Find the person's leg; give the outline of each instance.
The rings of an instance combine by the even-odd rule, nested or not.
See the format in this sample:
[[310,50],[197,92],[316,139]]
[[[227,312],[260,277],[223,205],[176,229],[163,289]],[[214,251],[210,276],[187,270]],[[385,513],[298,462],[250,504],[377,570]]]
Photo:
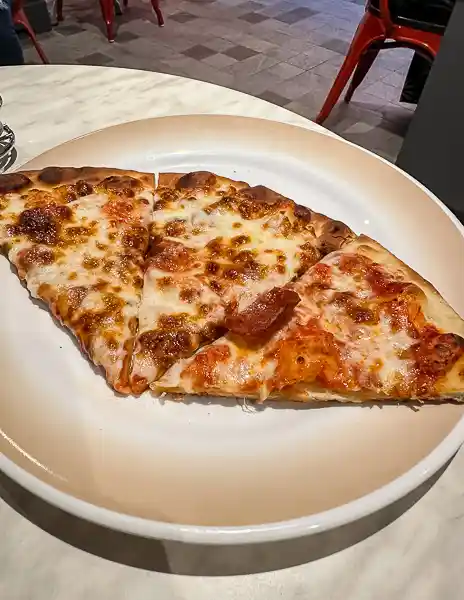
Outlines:
[[[432,23],[446,27],[456,0],[409,0],[405,3],[405,7],[408,11],[408,17],[428,23]],[[433,62],[423,57],[416,52],[413,57],[400,98],[400,102],[405,102],[417,104],[429,74]]]
[[22,48],[19,39],[15,30],[12,17],[11,6],[12,0],[0,0],[0,66],[19,65],[24,64],[24,60]]

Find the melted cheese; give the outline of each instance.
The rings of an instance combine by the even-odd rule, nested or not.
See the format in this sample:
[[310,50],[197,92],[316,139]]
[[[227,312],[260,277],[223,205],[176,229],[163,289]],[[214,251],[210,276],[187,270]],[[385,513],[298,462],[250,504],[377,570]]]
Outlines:
[[[53,290],[52,297],[57,298],[64,290],[76,287],[89,288],[97,283],[106,282],[107,286],[102,292],[95,290],[86,294],[76,312],[77,316],[86,311],[94,313],[105,310],[104,294],[111,292],[124,301],[122,309],[123,322],[115,324],[109,319],[105,327],[117,344],[116,348],[109,349],[107,342],[97,331],[91,338],[89,351],[94,362],[105,367],[110,382],[115,383],[119,377],[127,352],[124,342],[133,336],[129,326],[131,320],[136,319],[140,300],[140,290],[132,285],[131,275],[142,275],[139,264],[135,260],[131,266],[129,280],[120,279],[111,272],[104,272],[98,265],[94,268],[84,268],[84,258],[89,257],[96,260],[99,266],[103,260],[117,262],[121,260],[118,252],[125,251],[119,241],[125,225],[114,226],[106,217],[103,209],[109,198],[105,193],[93,193],[66,204],[72,214],[71,219],[63,222],[62,229],[78,227],[90,228],[90,237],[84,237],[81,243],[78,238],[74,243],[51,248],[56,255],[53,264],[39,265],[31,265],[26,274],[27,286],[32,296],[38,298],[41,285],[46,284]],[[0,243],[12,244],[7,257],[13,264],[18,265],[20,253],[36,246],[49,247],[30,241],[27,236],[20,235],[12,243],[6,227],[16,223],[27,202],[27,195],[7,194],[8,205],[1,211],[0,232]],[[152,190],[143,190],[135,197],[148,202],[136,203],[130,217],[136,225],[147,226],[151,218],[154,193]]]

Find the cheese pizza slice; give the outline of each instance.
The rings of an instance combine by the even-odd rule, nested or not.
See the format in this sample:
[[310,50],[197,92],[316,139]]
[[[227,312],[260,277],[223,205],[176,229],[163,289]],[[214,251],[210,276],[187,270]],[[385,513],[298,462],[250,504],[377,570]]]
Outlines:
[[[364,235],[325,257],[285,292],[268,294],[228,321],[229,333],[214,343],[201,349],[192,357],[175,364],[152,388],[158,391],[250,397],[262,401],[269,398],[303,401],[339,401],[343,402],[427,400],[452,399],[464,401],[464,322],[430,284],[377,243]],[[285,324],[274,331],[267,326],[273,322],[273,313],[287,318]],[[285,317],[285,308],[290,305],[292,311]]]
[[73,168],[50,167],[39,171],[29,171],[0,175],[0,244],[33,297],[43,300],[56,318],[71,330],[94,363],[104,368],[108,382],[117,390],[124,393],[130,392],[129,375],[133,344],[137,328],[138,311],[143,281],[143,265],[148,244],[154,194],[154,175],[128,171],[93,167]]
[[133,390],[139,394],[164,373],[176,361],[190,356],[201,346],[221,336],[225,331],[225,319],[244,310],[261,295],[276,287],[280,288],[299,276],[326,254],[354,238],[353,232],[344,224],[314,212],[263,186],[254,187],[206,172],[195,172],[184,175],[161,174],[155,198],[152,231],[152,243],[145,274],[143,296],[139,316],[140,327],[135,346],[131,383]]

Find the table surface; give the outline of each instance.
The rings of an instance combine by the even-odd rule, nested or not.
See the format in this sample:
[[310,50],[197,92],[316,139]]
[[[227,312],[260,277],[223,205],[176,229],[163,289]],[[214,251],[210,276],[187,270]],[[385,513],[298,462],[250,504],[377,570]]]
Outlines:
[[[464,453],[462,449],[438,480],[425,486],[404,500],[362,521],[318,537],[273,545],[224,548],[193,547],[138,539],[105,530],[65,514],[29,494],[0,474],[0,494],[6,502],[0,502],[0,598],[7,600],[149,600],[221,600],[245,598],[252,600],[296,599],[317,600],[457,600],[464,597],[464,476]],[[241,93],[200,82],[166,75],[130,70],[77,66],[29,67],[1,68],[0,91],[5,101],[0,117],[16,131],[18,155],[17,166],[48,148],[86,132],[117,123],[147,117],[194,113],[219,113],[262,117],[317,129],[315,124],[285,110]]]

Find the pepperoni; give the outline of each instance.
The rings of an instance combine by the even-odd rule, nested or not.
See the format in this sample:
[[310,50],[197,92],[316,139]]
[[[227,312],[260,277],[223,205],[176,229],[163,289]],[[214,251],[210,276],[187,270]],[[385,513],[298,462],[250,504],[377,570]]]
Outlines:
[[25,175],[20,173],[10,173],[6,174],[0,175],[0,194],[4,194],[14,192],[18,192],[23,189],[27,187],[32,181]]
[[171,272],[180,272],[185,271],[191,268],[193,264],[194,250],[186,247],[182,243],[171,241],[163,241],[156,245],[152,249],[152,255],[149,261],[149,267],[153,266],[161,270]]
[[253,303],[240,313],[226,317],[225,325],[231,332],[243,337],[259,338],[268,337],[286,321],[290,316],[295,306],[299,303],[300,299],[297,293],[289,289],[275,287],[258,298]]

